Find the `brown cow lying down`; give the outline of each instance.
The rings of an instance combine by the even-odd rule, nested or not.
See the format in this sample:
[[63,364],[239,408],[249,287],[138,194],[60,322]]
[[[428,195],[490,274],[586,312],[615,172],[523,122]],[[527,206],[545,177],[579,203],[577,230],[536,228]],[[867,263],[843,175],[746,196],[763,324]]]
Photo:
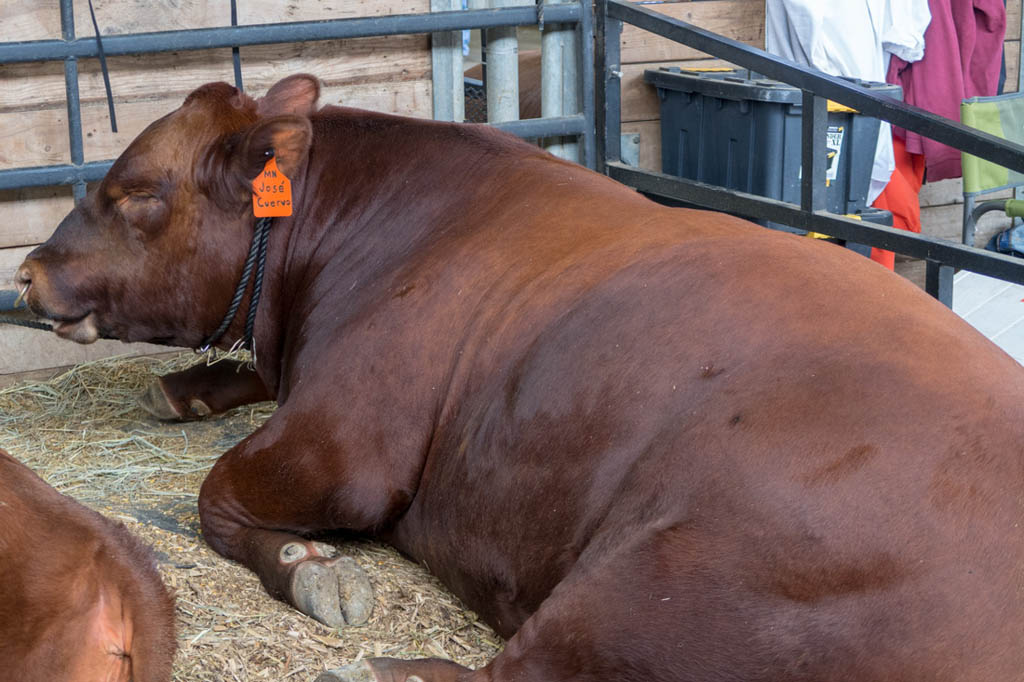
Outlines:
[[21,682],[169,682],[176,643],[174,631],[174,605],[157,572],[153,554],[126,529],[54,490],[25,466],[0,449],[0,679]]
[[[241,401],[273,395],[280,407],[264,426],[222,456],[202,487],[199,503],[205,539],[219,552],[255,570],[269,591],[332,626],[365,618],[364,578],[306,538],[341,528],[384,539],[424,564],[509,641],[503,653],[480,672],[443,662],[374,660],[325,675],[325,679],[684,681],[749,680],[986,682],[1024,680],[1024,369],[926,294],[868,260],[833,246],[774,232],[722,214],[660,207],[619,184],[487,127],[440,123],[317,104],[318,82],[301,74],[280,82],[257,102],[222,83],[206,85],[136,138],[101,183],[26,260],[17,277],[34,311],[58,321],[57,334],[87,343],[99,336],[198,347],[225,315],[253,234],[250,184],[272,155],[294,186],[294,216],[275,219],[269,237],[266,278],[255,322],[256,374],[201,369],[168,380],[155,392],[169,414],[208,413]],[[244,333],[244,303],[222,343],[224,348]]]

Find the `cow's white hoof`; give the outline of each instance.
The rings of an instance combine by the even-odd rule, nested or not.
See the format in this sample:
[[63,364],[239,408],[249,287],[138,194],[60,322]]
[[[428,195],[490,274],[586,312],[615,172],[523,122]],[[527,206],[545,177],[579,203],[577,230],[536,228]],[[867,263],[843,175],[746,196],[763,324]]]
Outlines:
[[372,671],[368,661],[364,660],[343,667],[325,671],[321,675],[316,678],[315,682],[376,682],[376,678]]
[[365,624],[373,610],[373,592],[368,576],[350,557],[341,557],[325,561],[318,557],[310,557],[296,566],[292,575],[290,584],[293,604],[303,613],[331,627],[355,626]]

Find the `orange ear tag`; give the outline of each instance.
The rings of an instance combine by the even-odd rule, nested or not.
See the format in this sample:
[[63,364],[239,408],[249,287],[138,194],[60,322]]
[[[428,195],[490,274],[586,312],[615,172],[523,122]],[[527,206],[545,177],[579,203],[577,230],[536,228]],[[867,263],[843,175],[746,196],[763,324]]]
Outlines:
[[272,157],[267,162],[263,170],[253,181],[253,212],[256,217],[279,217],[292,215],[292,198],[291,181],[277,168],[276,157]]

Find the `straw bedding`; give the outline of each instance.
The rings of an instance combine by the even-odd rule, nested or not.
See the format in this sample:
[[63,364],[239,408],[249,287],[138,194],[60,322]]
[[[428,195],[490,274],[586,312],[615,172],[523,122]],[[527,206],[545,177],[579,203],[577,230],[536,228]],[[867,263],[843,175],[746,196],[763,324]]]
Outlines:
[[122,358],[81,365],[49,381],[19,384],[0,391],[0,444],[63,493],[123,523],[155,548],[166,583],[176,592],[179,648],[174,681],[313,680],[321,671],[371,656],[450,658],[471,668],[483,665],[500,650],[501,640],[420,567],[381,544],[361,541],[343,544],[340,551],[354,558],[368,573],[377,595],[373,616],[366,626],[336,630],[320,624],[267,596],[253,573],[214,554],[199,537],[196,495],[204,476],[220,454],[257,428],[274,411],[271,403],[239,408],[224,416],[201,422],[171,425],[157,421],[136,405],[136,398],[155,375],[182,369],[198,361],[192,353],[154,358]]

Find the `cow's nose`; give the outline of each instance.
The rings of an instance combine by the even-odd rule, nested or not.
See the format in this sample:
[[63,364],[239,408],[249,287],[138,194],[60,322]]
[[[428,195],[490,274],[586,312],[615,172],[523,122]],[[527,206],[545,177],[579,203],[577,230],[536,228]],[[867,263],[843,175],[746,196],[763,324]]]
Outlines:
[[18,295],[14,307],[18,307],[26,297],[30,291],[33,279],[30,265],[27,261],[19,267],[15,274],[14,279],[15,285],[18,291]]
[[17,270],[14,278],[15,284],[19,290],[23,290],[32,284],[32,274],[31,269],[28,263],[24,263]]

